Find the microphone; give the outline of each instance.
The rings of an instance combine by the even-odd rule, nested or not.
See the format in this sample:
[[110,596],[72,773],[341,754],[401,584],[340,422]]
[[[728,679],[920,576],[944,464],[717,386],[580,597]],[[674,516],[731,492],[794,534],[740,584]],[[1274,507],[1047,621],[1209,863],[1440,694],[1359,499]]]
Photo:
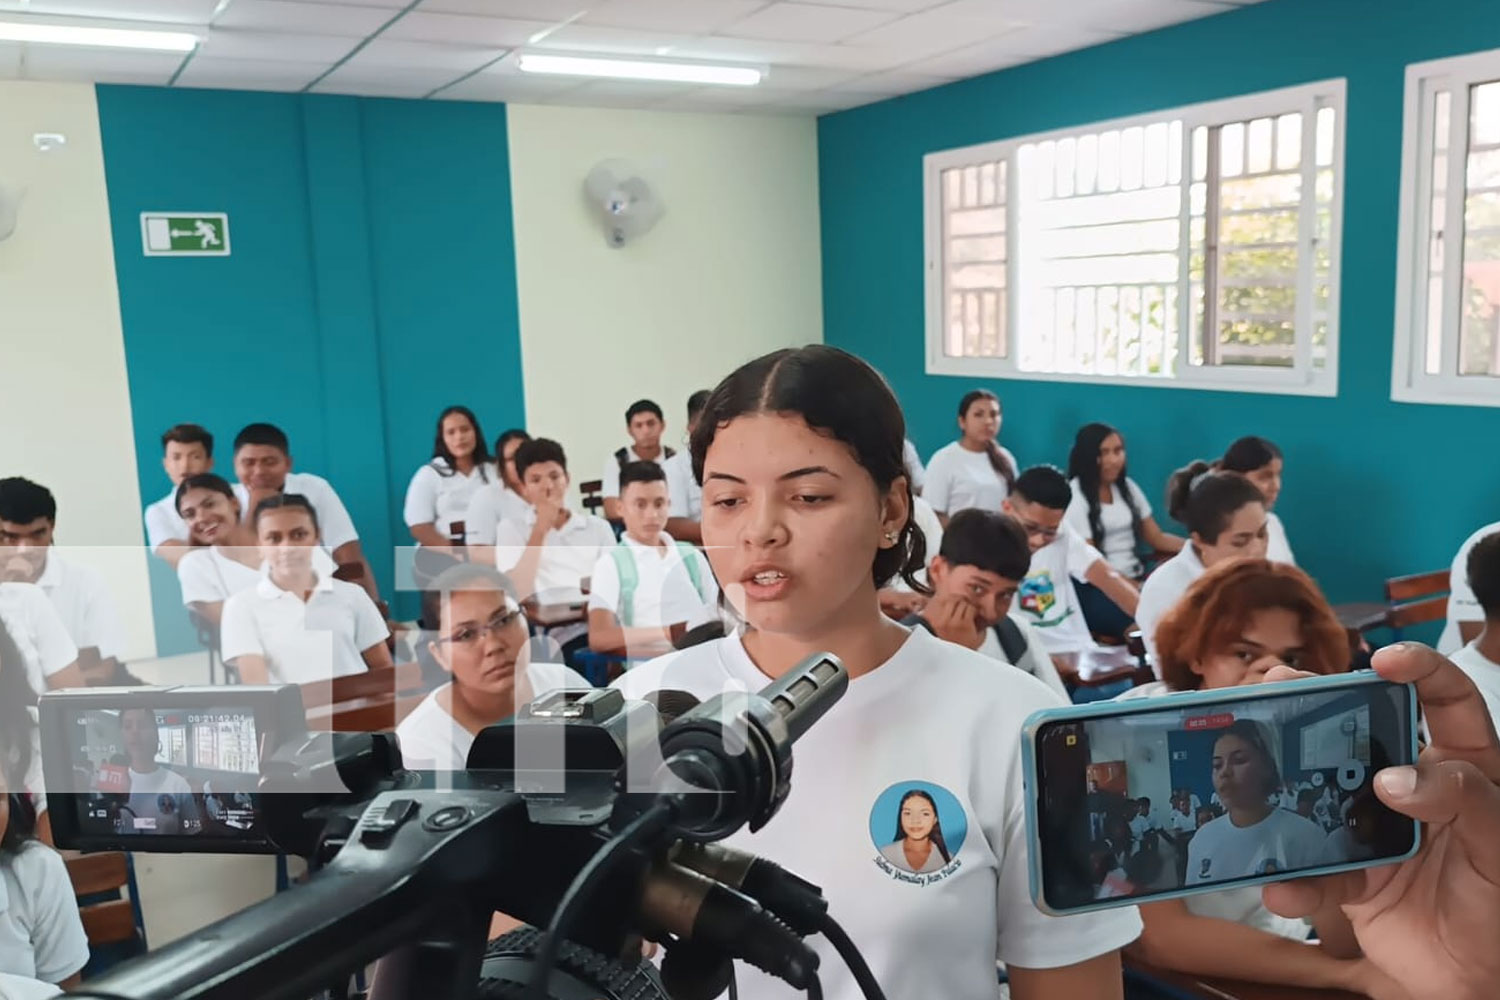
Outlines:
[[114,754],[107,763],[101,762],[96,777],[96,784],[99,791],[108,794],[124,794],[130,792],[130,780],[128,772],[129,757],[122,754]]

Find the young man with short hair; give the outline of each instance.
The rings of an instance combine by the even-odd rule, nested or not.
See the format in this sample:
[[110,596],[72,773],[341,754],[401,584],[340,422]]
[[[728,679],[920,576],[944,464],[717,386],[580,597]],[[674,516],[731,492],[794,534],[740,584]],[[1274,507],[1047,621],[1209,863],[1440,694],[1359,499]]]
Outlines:
[[243,428],[234,439],[233,460],[238,482],[233,486],[244,519],[250,520],[262,499],[281,494],[296,494],[306,497],[317,515],[323,547],[330,553],[336,566],[356,564],[363,569],[357,582],[378,605],[380,600],[372,569],[362,550],[356,530],[344,504],[326,479],[309,473],[294,472],[287,435],[279,428],[269,423],[252,423]]
[[[691,448],[682,448],[661,464],[666,473],[670,512],[667,529],[675,539],[701,545],[702,488],[693,475]],[[693,393],[687,401],[687,434],[689,442],[696,428],[711,391],[705,389]]]
[[624,652],[636,660],[672,650],[672,641],[693,627],[715,618],[719,589],[704,554],[689,543],[677,541],[666,531],[669,507],[666,472],[654,462],[632,462],[621,469],[620,488],[625,531],[619,545],[601,553],[593,568],[589,601],[589,647],[600,652]]
[[1496,726],[1500,729],[1500,531],[1486,536],[1474,544],[1467,557],[1467,582],[1484,616],[1483,626],[1475,639],[1451,655],[1452,661],[1472,679],[1482,695]]
[[145,508],[144,518],[149,550],[176,568],[177,562],[191,550],[188,527],[176,510],[176,489],[185,478],[211,471],[213,464],[213,435],[201,426],[191,423],[180,423],[162,433],[163,467],[172,484],[172,490],[163,498]]
[[1003,504],[1004,511],[1014,517],[1026,533],[1032,555],[1030,569],[1019,589],[1019,610],[1023,619],[1038,629],[1052,656],[1080,653],[1095,646],[1083,615],[1073,580],[1091,583],[1130,616],[1135,614],[1140,592],[1062,519],[1073,494],[1064,473],[1051,466],[1034,466],[1021,473]]
[[611,521],[620,521],[619,474],[624,465],[634,461],[645,461],[661,464],[676,455],[675,449],[661,445],[661,438],[666,426],[662,410],[658,404],[648,399],[641,399],[630,405],[625,414],[627,430],[632,440],[632,445],[618,449],[605,461],[601,478],[604,516]]
[[1067,701],[1070,697],[1042,642],[1030,625],[1010,613],[1013,599],[1027,573],[1031,558],[1027,537],[1015,520],[998,512],[971,508],[956,512],[942,536],[940,551],[931,559],[927,574],[934,593],[921,612],[907,617],[903,624],[923,626],[939,637],[977,651],[1032,674]]
[[55,549],[56,501],[49,489],[22,477],[0,478],[0,578],[9,583],[33,584],[40,588],[51,604],[77,651],[76,656],[85,678],[97,683],[140,683],[125,672],[120,660],[127,641],[113,598],[102,576],[94,568],[68,560]]

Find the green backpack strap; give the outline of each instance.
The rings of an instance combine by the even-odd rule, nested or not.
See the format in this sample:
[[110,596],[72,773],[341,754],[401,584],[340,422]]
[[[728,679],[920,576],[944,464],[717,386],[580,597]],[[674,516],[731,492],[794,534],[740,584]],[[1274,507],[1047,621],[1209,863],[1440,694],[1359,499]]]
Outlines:
[[700,598],[704,596],[700,567],[697,561],[698,549],[694,544],[683,541],[676,542],[682,560],[686,568],[693,586]]
[[623,627],[630,627],[633,623],[633,601],[639,581],[638,570],[633,556],[628,546],[622,542],[610,551],[619,577],[619,596],[616,613]]

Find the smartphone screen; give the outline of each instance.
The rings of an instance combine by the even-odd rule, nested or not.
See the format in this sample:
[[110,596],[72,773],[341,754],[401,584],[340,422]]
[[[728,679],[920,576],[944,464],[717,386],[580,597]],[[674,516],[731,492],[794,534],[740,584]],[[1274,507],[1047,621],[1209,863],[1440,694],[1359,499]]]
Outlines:
[[1173,707],[1174,697],[1103,703],[1087,718],[1043,720],[1035,727],[1036,829],[1039,841],[1040,904],[1053,913],[1095,907],[1108,900],[1145,900],[1315,873],[1319,870],[1403,858],[1416,847],[1416,824],[1382,805],[1373,792],[1373,775],[1383,767],[1413,763],[1414,700],[1409,688],[1370,677],[1371,682],[1305,691],[1313,682],[1234,690],[1219,703],[1199,700]]

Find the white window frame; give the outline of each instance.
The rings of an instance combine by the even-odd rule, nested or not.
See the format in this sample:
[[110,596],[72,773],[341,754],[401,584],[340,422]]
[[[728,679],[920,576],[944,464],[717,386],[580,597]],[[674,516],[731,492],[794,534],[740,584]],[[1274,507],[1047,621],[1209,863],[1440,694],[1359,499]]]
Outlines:
[[[1458,375],[1462,308],[1455,308],[1461,297],[1466,181],[1470,125],[1470,86],[1500,79],[1500,48],[1489,51],[1407,65],[1405,83],[1395,319],[1391,399],[1400,402],[1429,404],[1500,406],[1500,377]],[[1450,92],[1446,216],[1443,227],[1444,255],[1444,300],[1440,373],[1426,372],[1426,339],[1431,198],[1432,122],[1436,91]]]
[[[1298,86],[1074,126],[924,155],[925,354],[927,374],[1069,383],[1100,384],[1332,397],[1338,395],[1339,317],[1347,80],[1338,78]],[[1192,296],[1178,295],[1178,365],[1173,376],[1025,371],[1016,365],[1020,294],[1013,278],[1018,259],[1017,199],[1006,191],[1007,295],[1005,339],[1009,350],[1006,358],[949,357],[945,351],[942,174],[947,169],[1004,159],[1009,162],[1008,175],[1012,184],[1017,176],[1016,153],[1022,145],[1178,119],[1183,122],[1181,232],[1182,276],[1185,284],[1189,258],[1192,133],[1195,128],[1301,111],[1303,115],[1303,149],[1307,151],[1316,178],[1316,111],[1325,105],[1335,111],[1331,213],[1328,324],[1325,365],[1319,370],[1311,366],[1313,268],[1299,266],[1297,297],[1297,354],[1292,368],[1190,365]],[[1306,255],[1315,251],[1316,217],[1315,191],[1308,189],[1300,216],[1299,250]]]

